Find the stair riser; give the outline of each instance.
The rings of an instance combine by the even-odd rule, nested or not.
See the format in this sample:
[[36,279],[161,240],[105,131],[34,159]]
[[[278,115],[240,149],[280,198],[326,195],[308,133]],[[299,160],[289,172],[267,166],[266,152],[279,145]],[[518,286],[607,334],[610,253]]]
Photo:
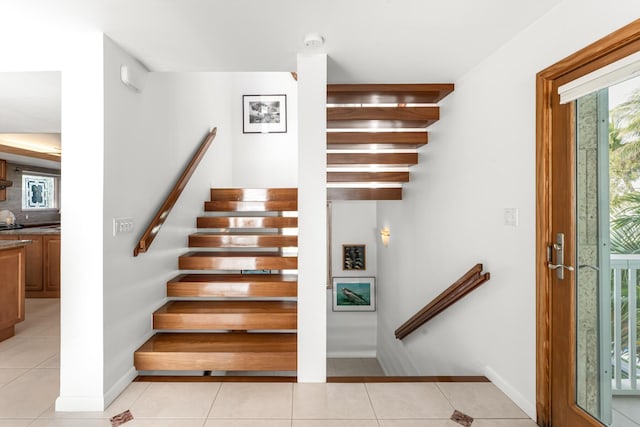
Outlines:
[[137,370],[199,370],[222,371],[229,370],[238,371],[292,371],[297,369],[297,352],[275,352],[243,353],[225,352],[215,353],[211,352],[191,353],[170,352],[152,353],[136,352],[134,359],[134,365]]
[[298,225],[298,219],[295,217],[199,217],[197,220],[197,227],[200,228],[296,228]]
[[275,330],[295,330],[297,327],[297,313],[252,313],[250,314],[242,313],[240,314],[159,314],[154,315],[154,329],[173,330],[254,330],[258,329]]
[[272,201],[260,202],[226,201],[210,201],[205,203],[204,211],[215,212],[264,212],[287,211],[297,211],[297,201]]
[[381,148],[387,146],[391,146],[395,148],[417,148],[428,143],[428,132],[329,132],[327,135],[327,148],[331,148],[335,149],[346,148],[345,145],[351,146],[354,145],[370,145]]
[[178,283],[167,285],[167,295],[170,297],[297,297],[297,283],[277,283],[269,284],[261,283],[257,284],[245,283],[230,283],[226,284],[212,283]]
[[409,182],[409,172],[327,172],[327,182],[340,182],[344,183],[349,182]]
[[189,237],[189,247],[206,247],[229,248],[254,248],[263,247],[267,248],[282,247],[297,247],[298,243],[297,236],[266,235],[260,236],[206,235],[193,235]]
[[185,270],[257,270],[270,269],[279,270],[293,270],[297,269],[297,257],[270,257],[258,258],[226,257],[222,258],[206,257],[179,257],[179,268]]
[[355,188],[327,188],[327,199],[330,200],[402,200],[402,188],[380,188],[376,189],[362,188],[363,189]]
[[454,91],[454,84],[436,84],[327,84],[327,103],[334,104],[367,104],[396,103],[418,103],[435,104]]
[[235,189],[211,189],[210,196],[212,201],[258,201],[262,202],[266,201],[287,200],[297,200],[298,194],[297,189],[293,188],[256,189],[244,189],[239,188]]
[[331,153],[327,155],[327,165],[332,166],[359,165],[395,165],[410,166],[418,163],[418,153],[404,153],[382,154],[333,153]]

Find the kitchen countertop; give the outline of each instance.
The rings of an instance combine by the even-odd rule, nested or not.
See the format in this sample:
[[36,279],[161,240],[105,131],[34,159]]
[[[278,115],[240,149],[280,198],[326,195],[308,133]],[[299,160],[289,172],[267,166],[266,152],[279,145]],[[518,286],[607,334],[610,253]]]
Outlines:
[[24,246],[28,244],[31,244],[33,242],[30,240],[4,240],[0,241],[0,250],[12,249],[13,248]]
[[27,227],[19,229],[1,230],[0,235],[25,235],[29,234],[48,235],[59,235],[61,230],[60,226],[55,226],[32,227]]

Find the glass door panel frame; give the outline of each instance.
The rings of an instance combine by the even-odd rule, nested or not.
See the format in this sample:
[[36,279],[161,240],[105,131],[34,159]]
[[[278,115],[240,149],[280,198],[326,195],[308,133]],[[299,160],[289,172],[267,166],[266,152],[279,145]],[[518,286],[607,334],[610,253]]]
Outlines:
[[[552,286],[553,276],[547,266],[547,246],[553,242],[558,226],[568,236],[575,236],[574,217],[575,213],[574,150],[574,109],[572,104],[561,105],[558,94],[558,87],[640,50],[640,19],[617,31],[540,72],[536,75],[536,182],[536,325],[537,332],[536,405],[539,426],[550,426],[554,419],[557,426],[568,425],[574,427],[603,425],[577,406],[575,400],[575,275],[570,274],[565,287]],[[575,249],[572,242],[567,248],[567,264],[575,265]],[[558,338],[564,338],[565,344],[558,345]]]

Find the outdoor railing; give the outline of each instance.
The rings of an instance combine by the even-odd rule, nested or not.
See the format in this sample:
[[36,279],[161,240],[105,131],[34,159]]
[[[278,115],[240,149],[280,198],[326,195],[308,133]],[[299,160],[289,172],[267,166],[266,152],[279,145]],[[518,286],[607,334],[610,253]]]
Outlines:
[[640,265],[640,255],[624,255],[612,254],[610,262],[613,329],[612,338],[612,360],[613,368],[612,387],[614,394],[640,394],[640,361],[638,351],[638,297],[637,293]]

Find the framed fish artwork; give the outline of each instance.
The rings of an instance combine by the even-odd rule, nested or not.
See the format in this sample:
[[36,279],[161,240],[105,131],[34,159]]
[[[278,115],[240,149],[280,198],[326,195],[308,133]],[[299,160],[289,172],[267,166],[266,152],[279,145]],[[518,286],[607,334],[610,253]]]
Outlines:
[[333,277],[332,281],[333,289],[333,311],[375,311],[375,301],[376,297],[375,288],[375,277]]

